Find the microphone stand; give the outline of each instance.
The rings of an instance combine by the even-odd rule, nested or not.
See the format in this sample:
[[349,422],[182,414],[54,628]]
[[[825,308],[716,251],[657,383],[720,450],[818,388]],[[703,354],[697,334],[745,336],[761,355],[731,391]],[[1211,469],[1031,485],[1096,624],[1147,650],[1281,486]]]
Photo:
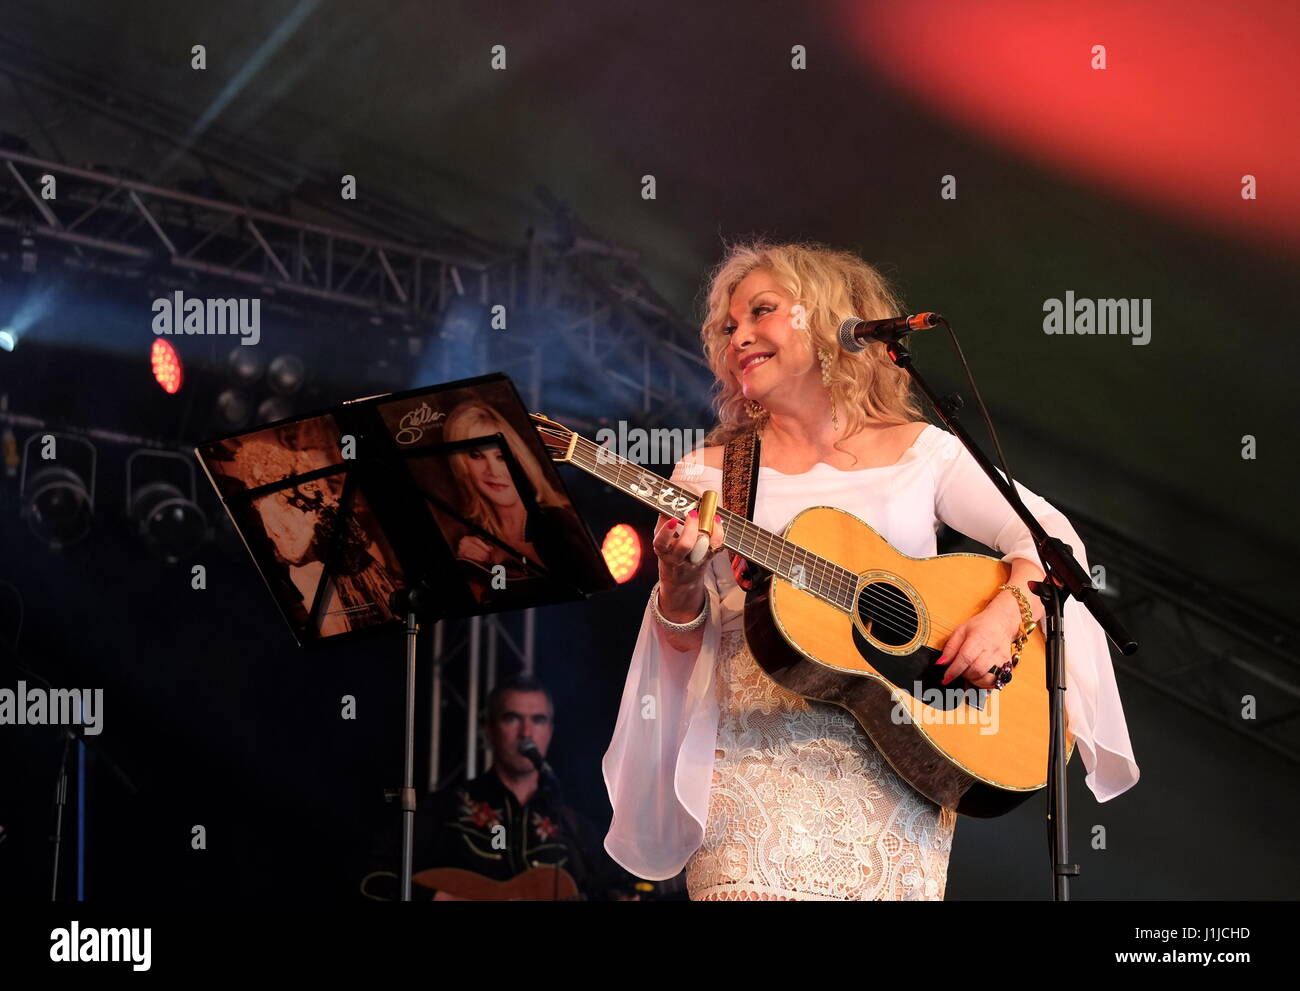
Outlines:
[[[55,791],[56,818],[53,838],[53,866],[51,886],[51,901],[57,901],[60,869],[64,811],[67,803],[68,769],[75,734],[65,728],[63,745]],[[80,867],[79,863],[78,878],[78,889],[81,889]]]
[[[563,836],[567,833],[570,841],[575,867],[585,883],[590,883],[591,879],[580,845],[580,837],[567,819],[562,787],[558,778],[549,764],[534,746],[523,755],[532,762],[538,773],[538,796],[544,789],[549,790],[555,803],[557,836]],[[552,901],[558,901],[559,878],[561,869],[558,863],[553,866],[553,894]],[[578,896],[583,897],[581,889]]]
[[1048,534],[1022,501],[1014,486],[997,470],[956,419],[956,412],[961,406],[960,397],[943,398],[938,396],[914,367],[910,353],[901,342],[901,337],[910,331],[906,328],[884,339],[888,356],[895,365],[905,370],[944,424],[960,441],[1030,531],[1046,578],[1028,585],[1044,604],[1050,725],[1047,808],[1049,824],[1048,842],[1052,865],[1054,901],[1069,901],[1069,878],[1080,875],[1079,865],[1068,863],[1068,824],[1064,693],[1067,687],[1064,657],[1063,608],[1071,594],[1089,610],[1118,649],[1126,656],[1137,651],[1137,644],[1102,600],[1090,577],[1063,541]]
[[[543,787],[553,787],[557,809],[556,813],[557,829],[563,825],[563,798],[558,781],[544,761],[538,768],[539,776],[539,790]],[[558,902],[560,867],[558,863],[553,866],[552,902]]]
[[[59,730],[64,740],[54,792],[55,820],[53,833],[49,839],[53,846],[51,878],[51,902],[58,900],[64,833],[64,820],[70,785],[69,768],[76,753],[76,841],[75,900],[84,901],[85,894],[87,819],[88,756],[102,760],[131,796],[138,794],[138,787],[98,742],[87,740],[83,722],[74,727],[60,726]],[[50,691],[55,690],[53,685],[40,674],[24,665],[15,649],[0,638],[0,642],[13,666],[24,678],[33,678]]]

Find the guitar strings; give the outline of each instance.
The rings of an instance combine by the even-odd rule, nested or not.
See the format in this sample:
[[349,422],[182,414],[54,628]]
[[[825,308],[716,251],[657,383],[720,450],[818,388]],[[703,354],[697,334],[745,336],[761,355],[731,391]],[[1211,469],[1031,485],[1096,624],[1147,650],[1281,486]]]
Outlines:
[[[800,563],[806,564],[811,559],[815,576],[823,579],[832,594],[826,596],[846,612],[851,612],[854,603],[866,602],[874,620],[886,629],[907,639],[913,636],[919,625],[919,618],[911,601],[900,589],[886,581],[866,585],[853,597],[859,580],[856,574],[782,538],[774,538],[781,543],[776,545],[771,535],[737,514],[723,510],[723,524],[728,525],[727,516],[731,517],[731,532],[746,536],[755,536],[778,548],[778,564],[784,564],[779,555],[786,553],[804,558]],[[934,622],[935,628],[941,631],[953,629],[940,622]]]
[[[858,580],[857,574],[761,528],[738,514],[719,506],[718,512],[738,553],[754,559],[786,581],[794,580],[783,573],[788,555],[790,569],[798,565],[805,567],[805,579],[795,586],[818,592],[838,608],[851,615],[863,603],[867,604],[868,620],[903,639],[912,639],[920,621],[910,599],[897,587],[885,581],[864,586],[854,598]],[[631,468],[641,483],[673,484],[654,473],[640,468],[607,451],[608,464],[621,488],[628,487],[623,475],[624,468]],[[577,434],[577,441],[573,453],[575,463],[579,452],[593,457],[592,463],[577,463],[601,478],[598,445]],[[931,612],[932,626],[937,631],[950,633],[954,630]],[[667,508],[645,499],[647,503],[662,512]],[[568,441],[555,435],[555,440],[567,447]],[[697,495],[683,488],[683,493],[698,500]],[[740,545],[746,539],[752,547],[752,551]],[[770,566],[774,556],[776,567]]]
[[[857,575],[795,544],[771,534],[735,513],[720,508],[719,512],[740,553],[764,563],[776,557],[776,567],[768,567],[784,579],[785,555],[790,557],[790,567],[801,563],[812,575],[812,580],[802,582],[804,588],[821,593],[837,607],[849,614],[855,612],[855,604],[866,604],[871,622],[905,641],[914,637],[919,627],[919,618],[902,592],[888,583],[881,581],[879,590],[867,585],[854,598],[853,593],[857,586]],[[633,467],[639,482],[665,481],[655,474],[617,461],[612,466],[619,485],[627,486],[621,472],[626,467]],[[951,632],[952,628],[932,617],[934,629]],[[743,546],[747,540],[754,550]],[[900,600],[909,608],[899,606]]]
[[[768,567],[785,580],[791,580],[781,573],[785,564],[784,555],[789,554],[791,567],[799,563],[812,572],[813,580],[802,582],[803,587],[817,591],[846,613],[853,613],[855,603],[868,603],[871,621],[905,640],[914,637],[919,625],[915,611],[898,606],[899,596],[910,608],[911,604],[899,589],[881,581],[882,590],[878,591],[867,585],[852,599],[857,585],[857,575],[789,541],[771,534],[735,513],[720,507],[719,512],[740,553],[764,563],[759,554],[770,560],[775,555],[777,567]],[[623,478],[623,470],[630,467],[636,473],[638,482],[668,484],[661,477],[618,458],[610,463],[619,486],[626,488],[627,480]],[[595,444],[579,436],[574,455],[580,450],[586,455],[600,450]],[[932,616],[932,625],[939,631],[951,632],[952,628]],[[579,464],[601,477],[596,465]],[[753,552],[741,545],[746,538],[753,547]],[[699,498],[687,490],[682,491],[691,497]],[[661,511],[668,507],[656,506]]]

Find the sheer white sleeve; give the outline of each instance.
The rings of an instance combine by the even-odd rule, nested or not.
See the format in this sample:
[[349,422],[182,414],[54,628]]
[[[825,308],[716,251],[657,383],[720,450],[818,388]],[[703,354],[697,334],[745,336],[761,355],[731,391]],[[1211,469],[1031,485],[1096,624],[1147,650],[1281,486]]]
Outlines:
[[[719,715],[714,682],[716,660],[722,626],[727,619],[720,582],[734,581],[723,553],[713,557],[705,581],[710,613],[702,629],[703,642],[699,652],[682,652],[671,647],[647,604],[631,662],[612,739],[601,765],[614,816],[604,846],[612,858],[633,874],[651,880],[663,880],[677,875],[702,841],[706,822]],[[701,481],[689,482],[681,462],[670,479],[681,488],[699,494]],[[707,469],[703,481],[719,485],[720,471]]]
[[[1106,637],[1100,625],[1078,601],[1070,598],[1064,609],[1067,678],[1066,707],[1070,732],[1074,735],[1087,771],[1086,782],[1100,803],[1110,800],[1133,786],[1139,780],[1139,769],[1134,758]],[[1002,553],[1004,562],[1022,558],[1039,563],[1031,534],[958,439],[945,431],[938,430],[932,462],[935,470],[935,517],[960,532]],[[1026,506],[1048,533],[1065,541],[1086,571],[1089,566],[1082,540],[1063,514],[1044,499],[1016,482],[1016,488]]]

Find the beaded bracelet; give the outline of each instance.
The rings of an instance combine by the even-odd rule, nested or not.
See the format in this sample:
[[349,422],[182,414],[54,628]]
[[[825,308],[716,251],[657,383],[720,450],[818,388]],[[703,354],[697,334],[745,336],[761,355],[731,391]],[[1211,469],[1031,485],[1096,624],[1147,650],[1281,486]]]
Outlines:
[[709,613],[709,600],[706,594],[703,607],[699,615],[693,620],[685,624],[680,624],[667,620],[660,611],[658,603],[660,584],[658,581],[652,590],[650,604],[653,616],[660,625],[669,632],[682,633],[694,631],[703,625]]
[[1024,644],[1038,626],[1032,618],[1032,611],[1029,603],[1023,592],[1016,585],[1004,584],[999,587],[999,591],[1004,590],[1010,591],[1018,601],[1021,613],[1021,628],[1011,645],[1011,660],[994,671],[995,687],[999,689],[1011,681],[1013,669],[1018,665]]

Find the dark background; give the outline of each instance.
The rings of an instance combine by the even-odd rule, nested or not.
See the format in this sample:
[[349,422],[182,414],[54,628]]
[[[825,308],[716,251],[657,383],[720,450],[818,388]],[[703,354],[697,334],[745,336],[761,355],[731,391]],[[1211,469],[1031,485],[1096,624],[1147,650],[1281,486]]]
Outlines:
[[[1115,663],[1142,782],[1117,800],[1098,806],[1072,763],[1073,856],[1084,866],[1079,898],[1289,898],[1298,862],[1288,832],[1296,817],[1294,488],[1296,335],[1292,332],[1300,210],[1293,96],[1300,21],[1289,3],[971,4],[291,3],[41,2],[0,2],[0,128],[38,158],[113,167],[176,184],[189,146],[268,155],[305,176],[356,174],[362,194],[332,216],[374,224],[381,196],[392,237],[424,241],[456,229],[492,255],[554,222],[537,189],[635,256],[636,266],[687,326],[723,238],[814,239],[856,251],[898,279],[909,308],[943,311],[958,329],[1018,479],[1081,520],[1096,521],[1194,599],[1219,627],[1143,627],[1143,653]],[[400,775],[401,636],[304,654],[293,645],[253,568],[227,534],[201,552],[209,587],[191,590],[187,565],[169,568],[148,557],[122,517],[120,458],[102,458],[102,510],[89,540],[54,555],[20,521],[14,479],[0,487],[0,575],[22,595],[22,662],[57,686],[105,689],[103,746],[132,782],[134,795],[100,759],[91,761],[87,892],[90,898],[353,898],[359,853],[391,811],[381,795]],[[195,377],[179,397],[164,396],[148,375],[149,301],[167,277],[113,279],[44,263],[35,275],[17,270],[15,231],[4,229],[0,307],[38,313],[13,354],[0,352],[0,389],[15,412],[184,445],[217,433],[209,413],[222,358],[212,342],[183,341]],[[649,567],[596,603],[547,609],[539,620],[538,670],[558,695],[555,763],[578,807],[599,822],[609,817],[599,770],[653,570]],[[269,308],[263,314],[264,347],[308,354],[314,371],[308,406],[420,383],[394,335],[353,314],[307,315]],[[0,727],[0,888],[17,901],[43,898],[48,886],[52,791],[61,742],[49,728]],[[1044,897],[1048,889],[1040,804],[999,820],[958,825],[947,897]],[[1153,341],[1044,335],[1043,300],[1076,295],[1152,299]],[[1208,694],[1193,706],[1173,690],[1199,645],[1230,644],[1244,603],[1258,612],[1283,660],[1269,669],[1200,660]],[[93,80],[106,102],[142,95],[179,122],[172,136],[145,137],[102,107],[70,113],[36,79]],[[610,382],[553,372],[542,395],[546,411],[656,422]],[[625,518],[648,534],[653,516],[566,469],[572,494],[596,535]],[[946,340],[916,337],[917,357],[946,388],[963,386]],[[285,201],[282,187],[226,177],[226,197],[270,206]],[[1243,693],[1257,696],[1277,746],[1234,717]],[[6,640],[18,631],[16,595],[0,585]],[[508,46],[509,70],[489,71],[493,44]],[[1089,70],[1090,47],[1108,45],[1108,70]],[[1241,175],[1258,175],[1259,200],[1240,199]],[[665,426],[709,426],[703,391],[694,417]],[[358,720],[339,719],[342,695],[357,696]],[[194,823],[208,827],[208,850],[190,850]],[[957,200],[939,198],[940,176],[957,176]],[[190,46],[207,46],[208,69],[190,69]],[[808,69],[789,67],[793,44],[807,46]],[[1258,458],[1241,458],[1242,436],[1257,437]],[[640,197],[645,174],[657,177],[657,199]],[[1091,848],[1095,827],[1105,826],[1106,849]],[[20,677],[6,659],[1,686]]]

